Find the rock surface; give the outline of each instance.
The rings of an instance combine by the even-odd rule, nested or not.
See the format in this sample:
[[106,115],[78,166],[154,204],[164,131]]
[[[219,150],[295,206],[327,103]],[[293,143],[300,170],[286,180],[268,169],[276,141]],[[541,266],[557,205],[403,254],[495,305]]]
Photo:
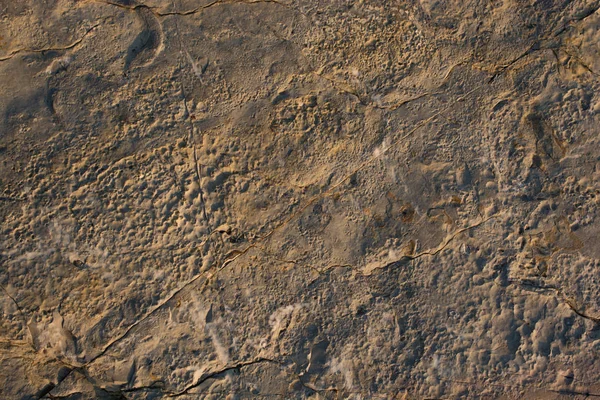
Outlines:
[[296,399],[451,398],[560,399],[600,395],[600,217],[600,2],[583,0],[497,1],[207,0],[27,0],[0,2],[0,397],[7,399],[59,398],[64,399],[198,399],[292,398]]

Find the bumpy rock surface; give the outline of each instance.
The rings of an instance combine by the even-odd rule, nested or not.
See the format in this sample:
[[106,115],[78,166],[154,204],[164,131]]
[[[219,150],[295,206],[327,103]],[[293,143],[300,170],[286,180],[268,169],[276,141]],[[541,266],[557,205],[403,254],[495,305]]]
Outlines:
[[0,1],[0,395],[4,399],[60,398],[199,399],[581,398],[600,393],[600,217],[600,5],[599,1],[365,0],[172,0],[26,0]]

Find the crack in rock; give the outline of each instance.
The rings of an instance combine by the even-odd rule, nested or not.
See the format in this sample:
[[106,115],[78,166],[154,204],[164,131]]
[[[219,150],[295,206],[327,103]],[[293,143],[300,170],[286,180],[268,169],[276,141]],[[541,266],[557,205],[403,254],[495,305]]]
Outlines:
[[8,55],[0,57],[0,62],[9,60],[15,56],[21,53],[41,53],[53,51],[61,51],[73,49],[83,42],[84,39],[96,28],[101,25],[105,21],[110,18],[112,18],[111,16],[107,16],[100,22],[95,24],[86,30],[84,34],[79,38],[70,44],[63,46],[51,46],[38,49],[30,49],[24,48],[18,49],[11,51]]

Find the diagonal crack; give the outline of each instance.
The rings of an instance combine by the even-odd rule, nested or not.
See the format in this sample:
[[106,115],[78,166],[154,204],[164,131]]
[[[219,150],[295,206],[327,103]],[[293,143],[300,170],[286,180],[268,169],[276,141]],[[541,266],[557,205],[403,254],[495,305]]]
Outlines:
[[271,363],[276,364],[281,366],[281,363],[275,360],[268,358],[260,357],[250,361],[240,362],[226,366],[222,368],[211,372],[207,374],[201,378],[197,381],[189,385],[180,391],[172,393],[167,393],[167,396],[173,398],[182,396],[188,394],[190,390],[198,387],[208,380],[213,379],[227,372],[235,370],[239,370],[246,367],[262,363]]
[[[540,39],[536,39],[534,43],[526,50],[521,54],[512,60],[505,64],[500,66],[496,66],[496,69],[488,82],[492,83],[497,77],[513,67],[516,63],[532,54],[540,51],[549,50],[554,51],[557,47],[556,45],[551,43],[553,39],[558,38],[565,33],[576,24],[583,21],[593,15],[600,10],[600,5],[597,5],[587,10],[582,16],[572,18],[560,29],[554,33],[549,32]],[[585,64],[579,60],[577,60],[583,67],[595,76],[600,75],[595,72]],[[549,31],[553,31],[552,27]],[[545,44],[549,42],[551,44]]]
[[600,317],[591,315],[580,309],[577,305],[575,301],[567,296],[562,289],[554,285],[544,285],[530,279],[513,279],[509,282],[519,284],[522,286],[541,291],[550,291],[555,292],[557,297],[563,301],[575,314],[596,324],[600,326]]
[[69,374],[76,370],[82,371],[86,377],[85,368],[89,366],[102,357],[112,348],[128,336],[134,329],[168,304],[168,303],[185,290],[190,287],[202,277],[207,276],[206,284],[210,278],[214,277],[218,271],[222,269],[227,265],[250,250],[255,245],[251,245],[243,251],[235,250],[231,252],[227,255],[222,267],[213,274],[202,272],[198,274],[172,293],[162,302],[139,319],[127,327],[125,331],[106,344],[99,353],[94,356],[83,365],[80,367],[70,369],[66,376],[57,383],[51,390],[58,386]]
[[[21,318],[23,323],[23,329],[27,330],[28,325],[27,318],[24,311],[23,310],[20,305],[17,301],[7,290],[3,285],[0,285],[0,289],[5,293],[7,297],[9,297],[16,307]],[[35,351],[36,350],[34,344],[28,342],[28,343],[34,350]]]
[[174,298],[205,275],[205,273],[200,273],[187,282],[181,287],[169,295],[165,300],[143,316],[143,317],[139,319],[127,327],[125,331],[105,345],[101,351],[84,364],[88,366],[103,356],[113,347],[128,336],[136,327],[145,321],[162,308]]
[[[379,105],[367,99],[355,89],[345,82],[337,80],[319,71],[314,71],[313,74],[329,82],[333,87],[339,91],[350,95],[356,98],[361,105],[367,107],[371,107],[382,110],[394,111],[407,104],[425,97],[438,95],[444,93],[440,91],[427,92],[413,96],[407,99],[401,100],[396,103],[389,105]],[[444,85],[450,72],[456,65],[451,68],[451,69],[446,75],[443,81],[439,86],[440,87]]]
[[[162,391],[169,397],[179,397],[188,393],[193,389],[199,386],[208,380],[213,379],[227,372],[235,370],[241,370],[242,368],[262,363],[269,363],[277,365],[280,367],[285,367],[284,363],[271,358],[263,357],[259,357],[253,360],[242,362],[226,366],[218,370],[209,373],[194,383],[189,385],[180,391],[179,392],[169,393]],[[337,393],[338,389],[334,387],[324,388],[317,388],[312,384],[305,382],[302,378],[302,376],[294,372],[289,371],[285,371],[285,373],[291,375],[296,378],[302,387],[316,393],[331,392]]]
[[[458,230],[454,232],[451,236],[447,237],[445,241],[436,248],[427,250],[414,255],[404,255],[399,259],[388,263],[379,267],[373,268],[373,270],[383,270],[400,263],[406,261],[416,260],[425,256],[435,256],[445,249],[456,237],[465,232],[477,228],[490,220],[496,218],[496,216],[491,216],[474,224]],[[317,271],[320,275],[329,270],[335,268],[353,268],[353,266],[348,264],[336,264],[319,269],[312,267],[312,269]],[[371,271],[365,273],[361,271],[357,272],[363,276],[371,276]]]
[[83,41],[93,30],[99,26],[105,21],[112,16],[107,16],[102,19],[102,21],[95,24],[86,30],[84,34],[79,38],[70,44],[63,46],[55,46],[47,47],[36,49],[32,49],[22,48],[11,51],[7,56],[0,57],[0,62],[9,60],[18,54],[23,53],[42,53],[50,51],[60,51],[69,50],[74,48],[83,42]]
[[571,396],[585,396],[584,399],[590,397],[600,397],[600,393],[591,393],[588,391],[584,391],[562,390],[558,390],[550,389],[549,391],[560,395]]
[[600,10],[600,4],[596,4],[595,6],[590,8],[584,12],[581,16],[573,18],[566,23],[563,27],[554,34],[555,38],[561,35],[568,30],[568,29],[576,24],[585,20]]
[[474,224],[458,230],[449,237],[439,246],[434,250],[427,250],[412,256],[409,255],[405,256],[412,260],[420,258],[427,255],[432,256],[437,255],[447,247],[456,237],[465,232],[478,227],[490,220],[497,217],[493,215],[478,222]]
[[492,83],[497,77],[501,75],[505,72],[513,67],[516,63],[525,58],[531,54],[537,51],[544,50],[540,46],[538,41],[536,41],[525,51],[514,59],[503,65],[496,67],[496,70],[488,81],[488,83]]

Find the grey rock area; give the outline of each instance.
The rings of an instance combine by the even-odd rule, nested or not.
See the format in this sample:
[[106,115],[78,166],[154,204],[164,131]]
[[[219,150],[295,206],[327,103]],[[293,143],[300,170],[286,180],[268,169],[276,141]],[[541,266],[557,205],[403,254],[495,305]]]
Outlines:
[[581,399],[600,396],[600,79],[600,2],[580,0],[422,0],[394,1],[372,0],[145,0],[0,0],[0,399],[480,399]]

